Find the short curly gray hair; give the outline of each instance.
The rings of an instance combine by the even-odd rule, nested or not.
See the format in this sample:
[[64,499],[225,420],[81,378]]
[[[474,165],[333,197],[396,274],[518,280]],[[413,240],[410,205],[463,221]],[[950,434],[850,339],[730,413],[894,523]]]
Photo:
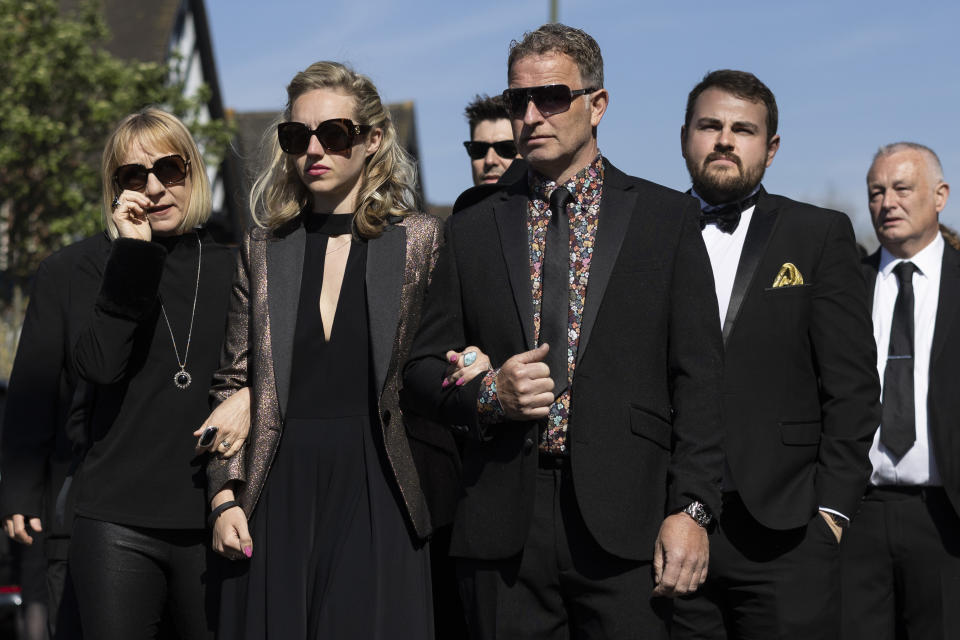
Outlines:
[[[526,32],[520,41],[515,40],[511,41],[508,59],[508,76],[516,61],[532,55],[543,55],[549,53],[560,53],[568,55],[577,65],[582,79],[586,85],[598,89],[603,88],[603,61],[600,47],[590,35],[579,29],[558,23],[548,23],[531,32]],[[575,90],[581,87],[570,87]]]

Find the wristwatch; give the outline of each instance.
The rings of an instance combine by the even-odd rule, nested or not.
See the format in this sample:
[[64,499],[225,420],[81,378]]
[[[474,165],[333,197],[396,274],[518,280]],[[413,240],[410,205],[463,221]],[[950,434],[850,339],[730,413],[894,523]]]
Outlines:
[[706,528],[712,523],[713,519],[712,515],[705,505],[698,501],[693,501],[681,510],[681,512],[685,513],[691,517],[700,527]]

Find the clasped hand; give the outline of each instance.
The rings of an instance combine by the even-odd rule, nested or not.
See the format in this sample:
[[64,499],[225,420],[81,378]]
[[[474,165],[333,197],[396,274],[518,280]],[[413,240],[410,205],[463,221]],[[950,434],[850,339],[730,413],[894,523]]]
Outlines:
[[550,407],[554,401],[554,383],[548,365],[543,361],[550,349],[549,344],[544,344],[533,350],[517,354],[505,361],[496,377],[497,396],[506,417],[512,420],[536,420],[548,417]]

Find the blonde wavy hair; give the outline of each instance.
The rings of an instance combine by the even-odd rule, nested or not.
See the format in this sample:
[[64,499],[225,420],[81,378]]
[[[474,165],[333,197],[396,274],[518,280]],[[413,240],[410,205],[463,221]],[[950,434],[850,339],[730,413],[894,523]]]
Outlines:
[[101,167],[103,204],[102,223],[113,241],[120,235],[112,218],[113,200],[121,191],[114,179],[114,174],[127,158],[128,151],[139,144],[148,152],[167,152],[180,155],[188,161],[187,174],[190,185],[190,198],[183,219],[175,232],[179,234],[206,222],[211,215],[212,203],[211,190],[202,156],[188,129],[176,116],[155,107],[148,107],[124,117],[108,138],[102,157]]
[[295,75],[287,88],[288,99],[283,113],[264,134],[263,148],[266,155],[265,168],[255,180],[250,196],[250,206],[254,222],[261,227],[275,229],[296,217],[311,201],[311,194],[300,178],[295,163],[295,156],[284,153],[278,143],[276,125],[291,119],[291,108],[296,99],[309,91],[327,89],[342,92],[353,97],[355,104],[354,122],[382,130],[382,139],[378,150],[366,159],[354,216],[354,227],[359,237],[378,238],[389,215],[404,216],[418,210],[414,187],[416,180],[416,167],[410,155],[400,146],[395,126],[382,103],[376,88],[369,78],[338,62],[318,61]]

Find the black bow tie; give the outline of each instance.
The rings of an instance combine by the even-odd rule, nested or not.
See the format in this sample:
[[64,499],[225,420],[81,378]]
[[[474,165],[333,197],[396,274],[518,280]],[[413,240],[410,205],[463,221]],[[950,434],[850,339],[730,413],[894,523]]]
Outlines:
[[701,211],[699,218],[701,231],[707,224],[715,224],[720,231],[724,233],[731,234],[735,231],[739,224],[742,212],[756,204],[759,198],[759,190],[758,192],[743,200],[731,203],[708,210]]

